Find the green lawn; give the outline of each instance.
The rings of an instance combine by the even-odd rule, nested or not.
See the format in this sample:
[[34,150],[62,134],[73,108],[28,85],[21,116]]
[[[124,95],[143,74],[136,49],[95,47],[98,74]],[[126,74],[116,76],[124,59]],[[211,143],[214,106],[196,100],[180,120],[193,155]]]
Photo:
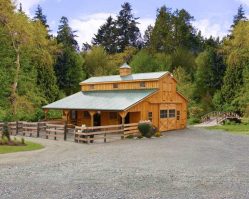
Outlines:
[[43,147],[43,146],[37,143],[29,142],[26,141],[25,144],[26,142],[26,146],[4,146],[0,145],[0,154],[11,153],[24,151],[28,151],[42,149]]
[[249,125],[243,124],[227,124],[219,126],[207,127],[207,129],[216,130],[222,130],[227,131],[232,133],[237,134],[249,135]]

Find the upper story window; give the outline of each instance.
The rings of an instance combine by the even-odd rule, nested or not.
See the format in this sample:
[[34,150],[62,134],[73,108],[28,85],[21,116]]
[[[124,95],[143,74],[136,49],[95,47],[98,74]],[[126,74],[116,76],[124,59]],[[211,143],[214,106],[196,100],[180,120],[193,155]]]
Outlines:
[[90,85],[89,88],[91,90],[95,89],[94,88],[94,85]]
[[113,86],[113,88],[118,88],[118,84],[116,83],[114,83]]
[[140,82],[140,87],[143,88],[145,87],[145,82]]

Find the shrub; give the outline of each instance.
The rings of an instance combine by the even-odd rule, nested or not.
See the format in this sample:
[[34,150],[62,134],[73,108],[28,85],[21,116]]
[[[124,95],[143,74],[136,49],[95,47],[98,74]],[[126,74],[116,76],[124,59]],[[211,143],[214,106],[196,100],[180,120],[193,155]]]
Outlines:
[[22,136],[21,141],[21,142],[24,146],[25,143],[25,140]]
[[200,123],[200,119],[196,118],[189,118],[188,122],[190,125]]
[[9,141],[7,137],[5,136],[3,136],[2,139],[2,144],[4,145],[8,144]]
[[9,130],[7,124],[8,123],[4,123],[2,135],[2,137],[6,137],[8,140],[9,142],[10,140],[10,135]]
[[129,135],[125,138],[129,139],[133,139],[135,137],[133,135]]
[[139,139],[142,139],[143,137],[144,136],[140,135],[136,137]]
[[161,137],[162,136],[161,131],[160,133],[159,131],[155,133],[155,137]]
[[150,138],[154,135],[155,131],[155,129],[153,127],[151,122],[145,121],[143,121],[138,124],[138,128],[142,136],[149,138]]

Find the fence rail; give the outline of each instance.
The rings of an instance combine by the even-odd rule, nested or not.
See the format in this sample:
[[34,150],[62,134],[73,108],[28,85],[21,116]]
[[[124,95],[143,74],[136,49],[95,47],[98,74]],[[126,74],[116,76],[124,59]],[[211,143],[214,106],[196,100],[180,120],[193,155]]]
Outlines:
[[75,142],[92,143],[96,140],[102,140],[105,142],[107,142],[107,137],[108,139],[109,135],[117,134],[121,134],[122,136],[120,137],[126,137],[130,135],[137,135],[139,134],[138,127],[138,123],[132,123],[134,124],[116,125],[103,126],[93,127],[82,127],[76,126],[75,129],[75,139],[74,137]]
[[231,119],[235,118],[237,119],[241,119],[239,115],[237,113],[233,112],[223,112],[213,111],[215,112],[211,112],[203,116],[201,119],[202,122],[206,122],[210,120],[212,118],[217,118],[217,122],[220,123],[225,120],[227,119]]
[[62,139],[66,140],[67,138],[67,127],[65,123],[64,125],[58,124],[46,124],[46,139],[51,139],[51,138],[55,140]]

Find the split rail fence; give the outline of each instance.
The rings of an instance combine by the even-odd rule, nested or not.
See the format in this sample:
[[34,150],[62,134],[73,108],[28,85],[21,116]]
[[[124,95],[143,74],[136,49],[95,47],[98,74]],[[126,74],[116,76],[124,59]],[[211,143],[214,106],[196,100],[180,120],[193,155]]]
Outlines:
[[[102,140],[107,143],[107,139],[109,140],[113,140],[118,137],[125,138],[129,136],[135,136],[139,135],[138,127],[138,123],[134,123],[121,125],[95,126],[96,127],[82,127],[76,126],[74,127],[66,125],[66,123],[50,122],[31,122],[19,121],[17,122],[8,122],[7,127],[11,135],[14,136],[19,135],[29,137],[38,137],[47,139],[60,140],[68,140],[68,138],[76,142],[81,143],[92,143],[98,140]],[[0,137],[3,130],[4,124],[3,122],[0,122]]]

